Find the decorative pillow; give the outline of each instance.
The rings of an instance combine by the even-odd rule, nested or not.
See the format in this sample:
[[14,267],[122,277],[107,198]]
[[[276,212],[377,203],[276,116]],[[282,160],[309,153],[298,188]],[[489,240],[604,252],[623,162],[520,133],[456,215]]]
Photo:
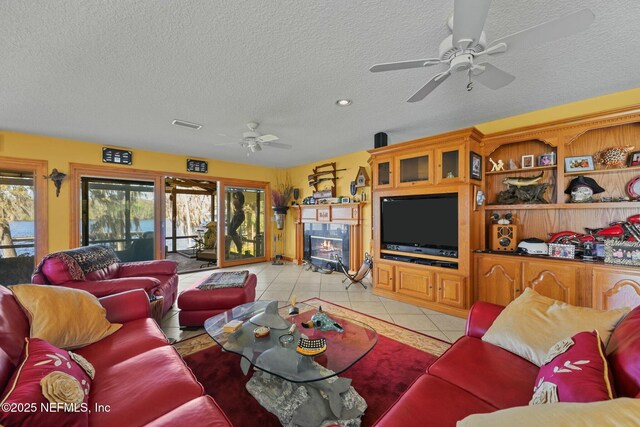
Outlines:
[[583,403],[560,403],[536,406],[523,406],[500,410],[492,413],[470,415],[457,423],[457,427],[538,427],[542,426],[565,427],[607,427],[636,426],[640,425],[640,400],[629,398],[619,398],[601,402]]
[[[16,425],[44,425],[75,426],[88,424],[88,402],[92,376],[82,368],[83,364],[93,372],[91,364],[79,355],[58,348],[43,340],[35,338],[27,340],[18,368],[11,378],[2,401],[2,411],[0,411],[0,424],[8,426]],[[82,360],[82,365],[74,361],[78,359]]]
[[530,288],[526,288],[524,292],[503,310],[483,336],[482,340],[503,348],[528,360],[540,367],[548,351],[554,344],[563,339],[574,335],[580,332],[597,330],[605,345],[618,322],[629,312],[629,308],[616,309],[607,311],[583,307],[578,307],[542,296]]
[[613,399],[612,376],[604,352],[604,347],[597,332],[593,332],[582,332],[558,342],[551,348],[546,357],[537,377],[533,397],[529,405],[563,402],[592,402]]
[[30,318],[30,337],[35,338],[41,338],[60,348],[72,349],[85,346],[112,334],[123,325],[109,322],[106,318],[106,311],[100,304],[97,298],[86,291],[56,286],[30,285],[15,285],[10,288],[19,302]]

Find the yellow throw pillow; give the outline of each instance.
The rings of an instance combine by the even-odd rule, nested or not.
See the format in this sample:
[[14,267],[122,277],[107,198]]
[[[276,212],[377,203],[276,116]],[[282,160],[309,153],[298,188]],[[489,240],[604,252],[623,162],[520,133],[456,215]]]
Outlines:
[[601,427],[636,426],[640,425],[640,399],[626,398],[619,398],[600,402],[584,403],[558,403],[543,405],[516,407],[502,410],[487,414],[477,414],[471,415],[457,422],[457,427],[536,427],[543,426],[566,427]]
[[11,285],[11,290],[23,308],[29,315],[31,324],[30,337],[44,339],[55,346],[65,349],[71,349],[86,346],[110,335],[118,330],[123,325],[109,322],[106,318],[106,311],[101,305],[96,297],[86,291],[56,286],[30,285]]
[[583,307],[578,307],[542,296],[530,288],[526,288],[524,292],[504,309],[484,335],[482,340],[503,348],[524,358],[541,367],[548,351],[553,345],[564,338],[573,336],[580,332],[597,330],[603,342],[605,347],[613,330],[619,321],[629,312],[630,308],[625,308],[606,311]]

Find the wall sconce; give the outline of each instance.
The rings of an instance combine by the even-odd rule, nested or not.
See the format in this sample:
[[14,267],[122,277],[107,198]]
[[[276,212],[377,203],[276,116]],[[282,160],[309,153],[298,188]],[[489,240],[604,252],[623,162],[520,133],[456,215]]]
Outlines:
[[66,174],[58,171],[55,167],[50,174],[51,175],[45,176],[43,177],[46,179],[51,179],[54,183],[56,190],[56,197],[58,197],[59,196],[62,183],[66,176]]

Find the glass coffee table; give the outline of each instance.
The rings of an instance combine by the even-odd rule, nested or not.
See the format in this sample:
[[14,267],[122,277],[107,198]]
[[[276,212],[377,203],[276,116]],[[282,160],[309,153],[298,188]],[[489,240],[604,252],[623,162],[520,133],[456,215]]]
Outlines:
[[[330,318],[341,326],[343,331],[324,331],[314,328],[304,329],[302,324],[307,322],[319,311],[317,307],[301,303],[296,304],[300,314],[288,315],[288,307],[277,310],[277,301],[257,301],[241,305],[206,320],[204,326],[211,338],[225,350],[241,356],[241,369],[246,375],[252,365],[257,371],[247,384],[247,389],[266,409],[278,416],[283,424],[294,423],[301,425],[321,425],[324,420],[348,420],[360,417],[366,408],[366,404],[350,385],[351,380],[337,377],[359,361],[375,346],[378,336],[375,330],[366,324],[324,311]],[[306,356],[295,351],[301,336],[312,340],[322,338],[326,340],[326,351],[316,356]],[[272,326],[269,335],[257,339],[254,330],[264,323],[268,314],[277,324],[277,328]],[[241,327],[233,332],[224,332],[224,325],[235,320],[243,322]],[[289,335],[291,324],[295,324],[295,330]]]

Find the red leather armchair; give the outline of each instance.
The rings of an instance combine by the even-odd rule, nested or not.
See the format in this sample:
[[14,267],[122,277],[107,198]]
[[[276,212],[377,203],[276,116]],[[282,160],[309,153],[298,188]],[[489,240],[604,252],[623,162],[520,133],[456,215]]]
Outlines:
[[61,286],[84,290],[98,297],[106,296],[134,289],[144,289],[148,295],[160,296],[164,297],[163,313],[167,312],[176,300],[178,284],[177,265],[174,261],[164,260],[143,261],[123,263],[114,262],[104,267],[84,275],[84,280],[78,280],[74,276],[62,258],[47,256],[32,277],[31,282],[37,284]]

